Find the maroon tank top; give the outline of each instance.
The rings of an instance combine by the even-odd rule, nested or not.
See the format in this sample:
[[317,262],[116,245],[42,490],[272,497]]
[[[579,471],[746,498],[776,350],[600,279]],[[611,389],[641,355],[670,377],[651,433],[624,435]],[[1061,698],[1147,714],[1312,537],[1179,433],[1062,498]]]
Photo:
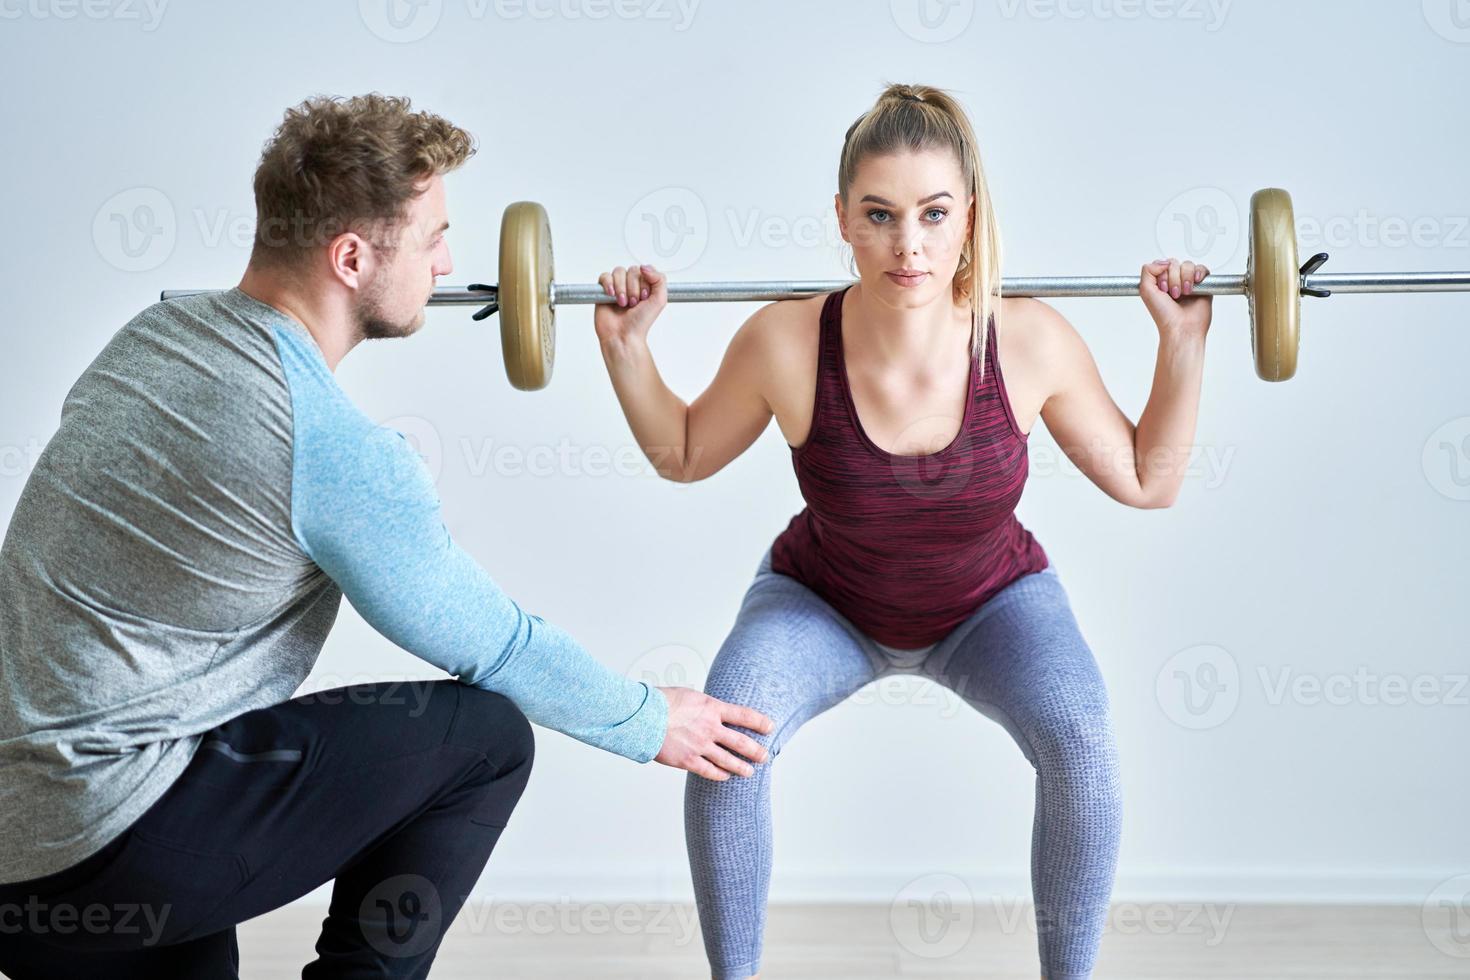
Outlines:
[[954,440],[939,452],[922,456],[894,456],[875,445],[861,427],[846,375],[841,326],[843,290],[828,295],[821,313],[817,381],[810,433],[803,445],[792,449],[793,463],[805,505],[772,545],[772,570],[800,580],[875,641],[895,648],[914,649],[938,642],[999,590],[1021,576],[1048,567],[1045,551],[1014,515],[1028,472],[1027,439],[1014,420],[998,365],[993,317],[987,323],[986,364],[983,377],[973,356],[964,419]]

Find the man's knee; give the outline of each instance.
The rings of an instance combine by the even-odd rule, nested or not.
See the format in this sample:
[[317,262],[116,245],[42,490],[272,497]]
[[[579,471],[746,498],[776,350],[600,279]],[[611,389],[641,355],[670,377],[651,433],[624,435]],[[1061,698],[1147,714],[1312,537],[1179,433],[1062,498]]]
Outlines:
[[483,753],[497,774],[523,770],[528,773],[534,761],[534,737],[531,724],[520,709],[508,698],[501,694],[461,684],[459,692],[460,700],[454,724],[448,739],[452,743]]

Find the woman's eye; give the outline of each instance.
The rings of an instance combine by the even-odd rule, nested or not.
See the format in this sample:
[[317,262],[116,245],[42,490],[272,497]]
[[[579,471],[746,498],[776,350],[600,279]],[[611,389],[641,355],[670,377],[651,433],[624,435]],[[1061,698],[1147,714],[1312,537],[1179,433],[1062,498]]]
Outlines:
[[869,219],[879,223],[882,223],[887,220],[888,212],[881,210],[869,210],[868,215]]
[[947,215],[947,211],[941,208],[932,208],[925,213],[928,215],[936,215],[939,216],[931,219],[935,222],[941,221]]

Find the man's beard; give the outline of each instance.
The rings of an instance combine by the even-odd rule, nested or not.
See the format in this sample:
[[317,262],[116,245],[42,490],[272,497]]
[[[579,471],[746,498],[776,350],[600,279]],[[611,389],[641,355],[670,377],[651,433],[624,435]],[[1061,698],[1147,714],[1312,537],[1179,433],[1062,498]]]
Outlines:
[[364,340],[401,338],[415,333],[420,325],[422,311],[416,312],[411,320],[402,323],[388,319],[382,309],[382,299],[385,291],[381,277],[367,288],[363,297],[354,312],[355,324],[359,334]]

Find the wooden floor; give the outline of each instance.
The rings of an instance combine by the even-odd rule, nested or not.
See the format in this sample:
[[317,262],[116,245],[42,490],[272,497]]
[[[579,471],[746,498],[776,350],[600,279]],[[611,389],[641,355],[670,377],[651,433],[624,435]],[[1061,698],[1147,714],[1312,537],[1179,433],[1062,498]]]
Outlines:
[[[1094,980],[1171,980],[1257,978],[1261,980],[1423,980],[1470,977],[1470,937],[1452,931],[1451,922],[1427,923],[1419,906],[1264,905],[1159,903],[1140,906],[1115,905],[1102,945]],[[925,913],[882,905],[773,905],[769,911],[762,980],[970,977],[991,980],[1037,980],[1036,926],[1029,906],[1013,906],[999,912],[930,910]],[[709,976],[693,906],[646,903],[565,903],[467,904],[446,937],[431,974],[437,980],[480,978],[697,978]],[[309,959],[325,906],[295,904],[239,926],[242,980],[294,980]]]

